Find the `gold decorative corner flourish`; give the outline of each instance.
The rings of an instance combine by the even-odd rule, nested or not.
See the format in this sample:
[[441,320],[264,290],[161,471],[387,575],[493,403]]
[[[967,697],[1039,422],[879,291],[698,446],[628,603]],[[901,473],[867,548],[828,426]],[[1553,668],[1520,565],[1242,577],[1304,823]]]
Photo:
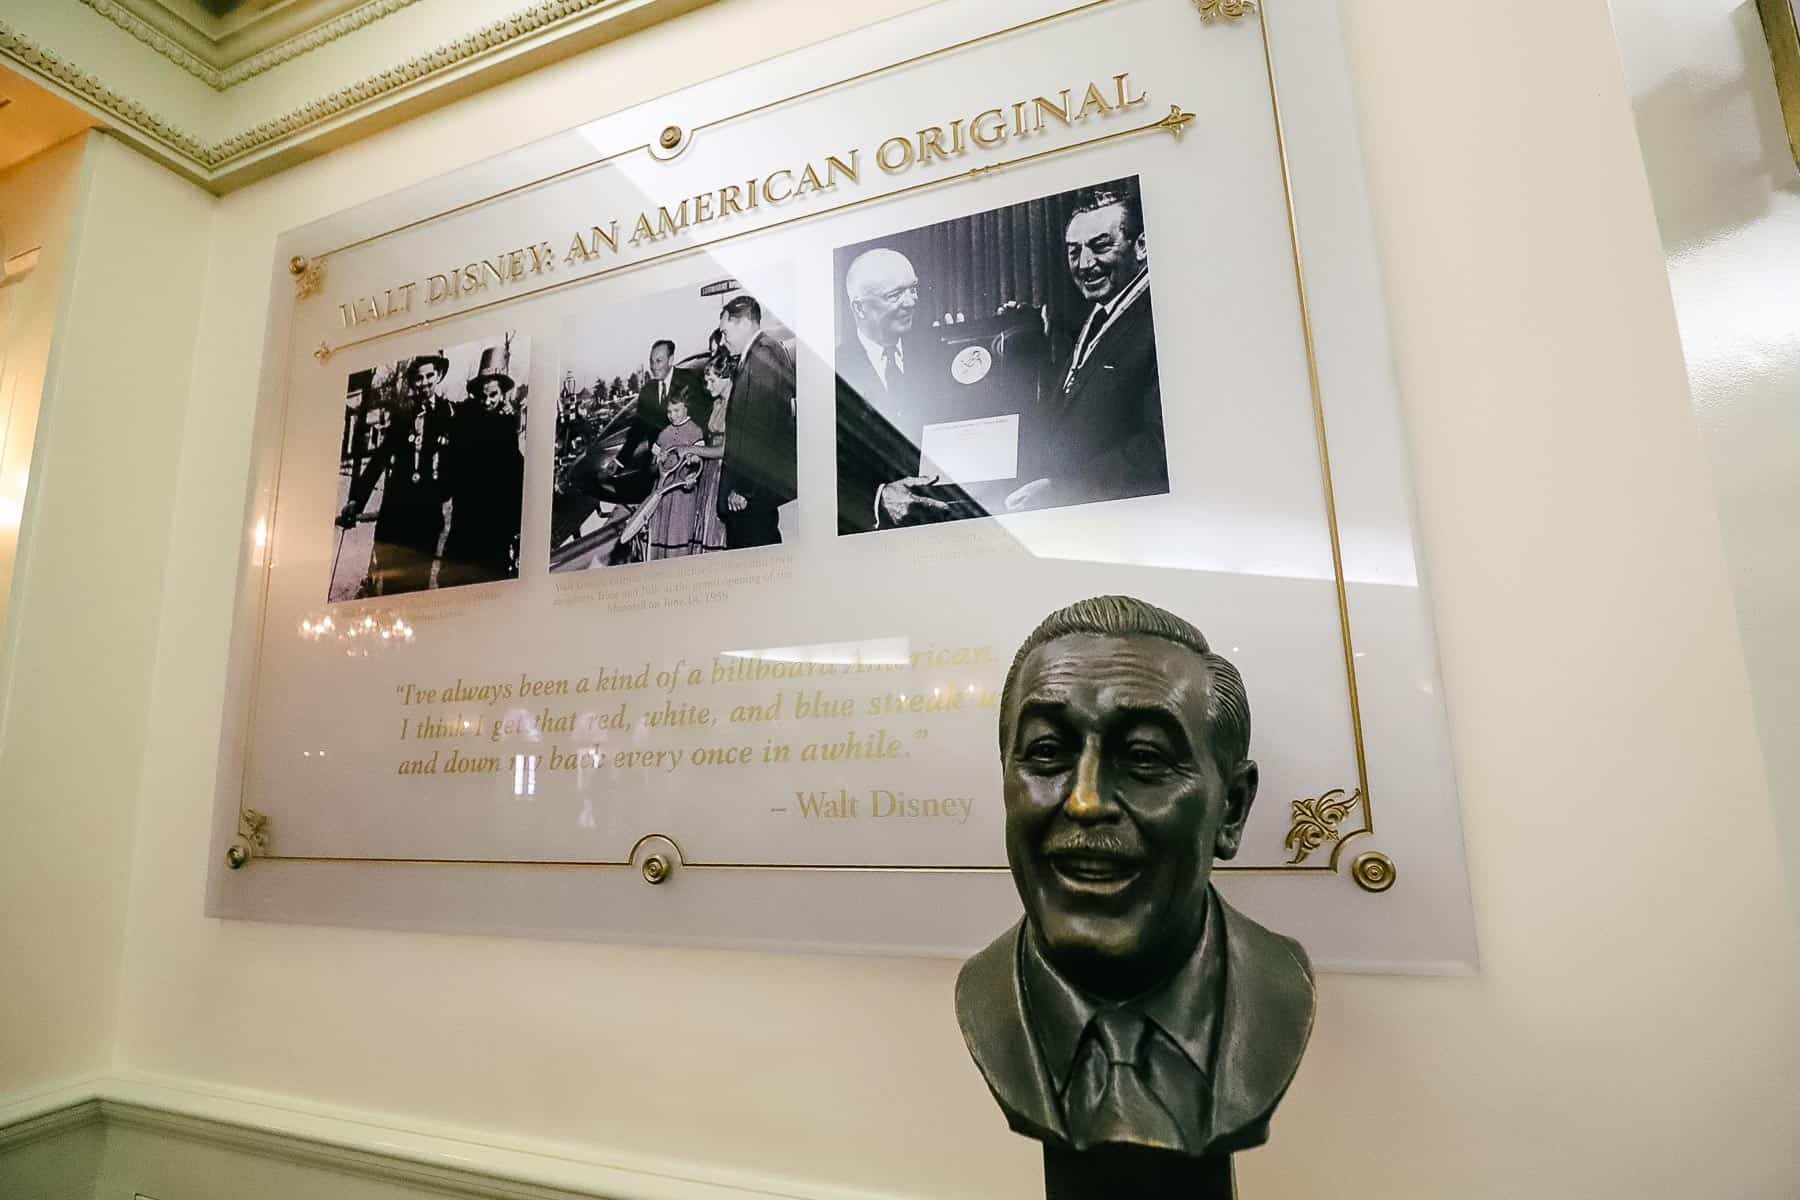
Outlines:
[[1169,114],[1156,124],[1155,128],[1167,129],[1178,141],[1185,131],[1186,126],[1195,119],[1195,114],[1184,111],[1177,105],[1171,105]]
[[245,808],[240,815],[240,835],[249,845],[255,854],[266,855],[270,851],[269,818],[257,810]]
[[1344,789],[1333,789],[1316,798],[1303,798],[1292,802],[1290,829],[1284,840],[1284,846],[1292,854],[1288,865],[1299,865],[1327,841],[1337,842],[1340,838],[1340,828],[1345,818],[1361,800],[1360,789],[1346,793]]
[[296,299],[305,299],[317,293],[322,286],[326,261],[323,256],[312,258],[296,255],[289,260],[289,271],[294,280]]
[[1250,14],[1256,11],[1255,0],[1193,0],[1203,20],[1210,21],[1221,19],[1234,20]]

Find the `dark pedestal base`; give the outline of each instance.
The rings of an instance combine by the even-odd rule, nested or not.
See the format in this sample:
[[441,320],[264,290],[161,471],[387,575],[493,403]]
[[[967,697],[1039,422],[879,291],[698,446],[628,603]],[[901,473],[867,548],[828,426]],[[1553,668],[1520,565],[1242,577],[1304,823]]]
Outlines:
[[1047,1200],[1234,1200],[1235,1188],[1230,1156],[1195,1158],[1166,1152],[1121,1146],[1107,1146],[1084,1152],[1047,1144],[1043,1147]]

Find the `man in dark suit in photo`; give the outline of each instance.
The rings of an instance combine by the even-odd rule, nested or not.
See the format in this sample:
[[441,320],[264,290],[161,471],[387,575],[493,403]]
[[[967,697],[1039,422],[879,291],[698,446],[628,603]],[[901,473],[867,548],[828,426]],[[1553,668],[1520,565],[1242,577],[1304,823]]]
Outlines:
[[449,359],[440,353],[415,356],[404,369],[405,387],[398,390],[398,404],[389,421],[386,432],[361,474],[353,478],[347,501],[335,522],[342,528],[353,529],[380,482],[382,493],[367,576],[358,595],[391,595],[429,589],[444,525],[444,504],[447,498],[455,422],[452,406],[441,390]]
[[955,397],[944,394],[951,385],[949,353],[930,329],[914,334],[920,284],[912,263],[904,254],[881,247],[864,252],[851,262],[844,285],[855,327],[854,335],[836,347],[837,411],[838,533],[843,534],[943,521],[978,513],[965,493],[923,472],[920,445],[925,425],[962,416],[952,410]]
[[740,359],[729,402],[717,510],[725,528],[727,550],[781,543],[777,509],[796,498],[797,459],[795,406],[796,378],[794,362],[784,347],[764,332],[762,308],[753,296],[740,294],[724,304],[719,326],[727,346]]
[[1043,435],[1032,452],[1029,482],[1006,498],[1008,509],[1038,508],[1166,493],[1169,487],[1149,278],[1149,256],[1140,199],[1135,184],[1125,181],[1094,188],[1081,199],[1065,226],[1065,253],[1072,280],[1092,307],[1083,322],[1057,388],[1049,397]]
[[459,406],[453,420],[453,453],[448,481],[452,512],[437,579],[439,588],[516,578],[524,483],[524,465],[520,407],[511,368],[511,337],[502,346],[484,348],[477,373],[466,385],[469,399]]
[[704,425],[710,415],[711,403],[700,380],[691,373],[673,367],[677,347],[673,341],[665,338],[652,343],[648,359],[649,377],[640,390],[635,403],[636,420],[619,455],[620,468],[628,470],[642,452],[668,425],[668,406],[672,396],[686,401],[691,418]]

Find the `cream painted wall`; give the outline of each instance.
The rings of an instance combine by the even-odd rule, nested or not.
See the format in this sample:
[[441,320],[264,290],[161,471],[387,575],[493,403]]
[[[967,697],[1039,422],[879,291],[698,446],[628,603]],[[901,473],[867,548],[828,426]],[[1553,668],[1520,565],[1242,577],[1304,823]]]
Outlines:
[[[0,629],[4,629],[11,582],[43,388],[67,255],[71,217],[76,203],[84,139],[78,135],[0,174],[0,253],[10,258],[38,249],[35,269],[0,290]],[[0,696],[4,696],[7,662],[4,644],[0,644]]]
[[[1325,977],[1314,1047],[1266,1148],[1240,1161],[1246,1197],[1786,1197],[1800,1184],[1800,1119],[1790,1083],[1800,1072],[1800,979],[1718,525],[1612,31],[1600,0],[1571,0],[1547,27],[1541,7],[1476,0],[1344,0],[1462,789],[1484,971],[1470,980]],[[155,652],[113,1064],[483,1131],[558,1140],[594,1155],[651,1156],[925,1198],[1039,1195],[1034,1148],[1008,1135],[962,1052],[949,1003],[954,964],[645,949],[219,922],[201,916],[224,664],[273,239],[279,231],[592,115],[909,6],[910,1],[724,0],[666,26],[520,80],[229,197],[217,207],[191,404],[157,409],[181,433],[181,469],[144,481],[150,499],[175,503],[158,627],[131,635],[131,653]],[[52,637],[87,629],[74,615],[40,618]],[[121,502],[116,486],[90,499],[94,514]]]
[[1659,222],[1691,380],[1693,409],[1707,450],[1758,715],[1770,789],[1783,839],[1791,894],[1800,898],[1800,802],[1792,785],[1800,771],[1800,645],[1800,539],[1793,533],[1800,500],[1800,180],[1783,126],[1768,51],[1754,3],[1743,0],[1613,0],[1613,11]]
[[7,631],[7,671],[0,686],[0,964],[0,1092],[105,1069],[113,1059],[134,814],[138,799],[160,610],[168,594],[179,600],[196,581],[167,578],[164,569],[212,201],[102,134],[86,134],[79,199],[45,383]]

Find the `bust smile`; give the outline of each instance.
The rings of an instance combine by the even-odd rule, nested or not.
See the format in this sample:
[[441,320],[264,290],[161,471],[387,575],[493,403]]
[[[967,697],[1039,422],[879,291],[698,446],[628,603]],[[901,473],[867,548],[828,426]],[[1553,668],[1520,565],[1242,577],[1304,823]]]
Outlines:
[[1085,849],[1054,852],[1049,856],[1050,865],[1061,883],[1072,891],[1106,895],[1118,894],[1136,880],[1141,872],[1143,861],[1140,857],[1102,850]]

